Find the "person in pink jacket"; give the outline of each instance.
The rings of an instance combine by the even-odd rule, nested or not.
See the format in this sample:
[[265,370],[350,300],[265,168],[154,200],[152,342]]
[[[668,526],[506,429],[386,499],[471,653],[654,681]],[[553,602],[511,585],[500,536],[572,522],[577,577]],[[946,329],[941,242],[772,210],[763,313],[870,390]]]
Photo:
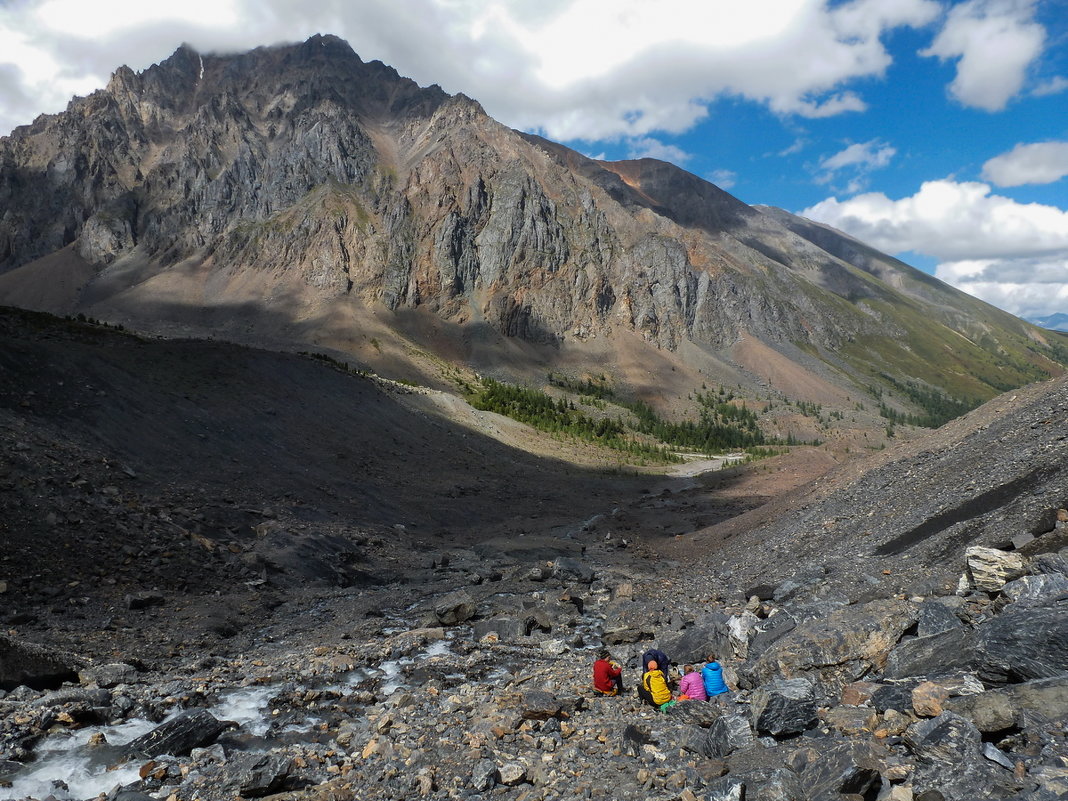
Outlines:
[[684,675],[680,680],[679,687],[680,699],[684,697],[690,700],[707,700],[707,695],[704,686],[701,674],[695,671],[693,665],[684,665]]

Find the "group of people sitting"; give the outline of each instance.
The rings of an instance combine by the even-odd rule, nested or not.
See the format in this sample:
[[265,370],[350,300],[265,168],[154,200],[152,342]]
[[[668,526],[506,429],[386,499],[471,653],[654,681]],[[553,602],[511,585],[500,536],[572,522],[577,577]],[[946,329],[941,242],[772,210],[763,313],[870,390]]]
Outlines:
[[[661,651],[652,648],[641,656],[642,678],[636,692],[644,701],[664,711],[679,701],[694,700],[714,700],[723,704],[729,696],[729,689],[724,680],[722,667],[713,654],[709,654],[706,663],[700,672],[691,664],[684,665],[677,683],[677,692],[672,691],[673,682],[670,676],[670,659]],[[603,648],[593,666],[593,682],[595,691],[604,696],[614,696],[623,692],[622,667],[612,659],[607,649]]]

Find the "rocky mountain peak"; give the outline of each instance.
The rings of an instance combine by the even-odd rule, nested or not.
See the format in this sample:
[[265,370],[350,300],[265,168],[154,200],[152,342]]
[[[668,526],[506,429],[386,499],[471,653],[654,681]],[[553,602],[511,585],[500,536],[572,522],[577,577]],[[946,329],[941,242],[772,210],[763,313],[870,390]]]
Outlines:
[[[0,300],[191,333],[251,336],[337,309],[353,323],[333,341],[352,350],[367,315],[430,314],[453,331],[460,351],[408,330],[398,317],[386,327],[400,340],[415,335],[420,347],[495,364],[494,348],[517,346],[525,354],[514,367],[522,375],[569,347],[585,349],[576,369],[611,367],[626,384],[631,337],[683,372],[678,395],[711,376],[749,389],[853,406],[852,396],[892,391],[902,412],[914,402],[899,388],[911,380],[926,391],[973,400],[1057,372],[1068,358],[1059,339],[931,280],[924,284],[902,263],[785,214],[756,209],[675,165],[652,159],[601,163],[537,136],[517,133],[496,122],[471,98],[416,84],[379,61],[364,62],[343,39],[319,34],[303,42],[230,55],[204,55],[187,46],[141,73],[119,68],[107,88],[0,141],[0,274]],[[239,306],[250,317],[221,332],[208,307]],[[484,353],[469,344],[487,336],[497,342]],[[936,343],[956,342],[949,364]],[[73,271],[78,277],[53,280],[52,270]],[[299,325],[301,339],[317,337]]]

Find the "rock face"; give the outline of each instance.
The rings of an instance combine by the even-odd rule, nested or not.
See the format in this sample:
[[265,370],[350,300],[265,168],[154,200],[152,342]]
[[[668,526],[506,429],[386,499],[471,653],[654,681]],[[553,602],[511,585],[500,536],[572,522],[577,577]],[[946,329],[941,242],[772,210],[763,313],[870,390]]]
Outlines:
[[[990,397],[990,385],[1023,384],[1058,359],[1051,336],[827,229],[819,229],[778,210],[753,208],[691,174],[653,159],[613,163],[595,161],[548,141],[506,129],[466,97],[419,86],[378,62],[364,63],[343,40],[317,35],[303,44],[260,49],[236,56],[203,55],[186,46],[141,74],[120,67],[104,89],[0,141],[0,274],[27,265],[30,273],[0,284],[0,301],[138,323],[140,327],[234,335],[259,326],[280,337],[275,314],[291,320],[328,306],[359,316],[371,306],[400,314],[420,309],[462,327],[477,321],[502,337],[553,347],[625,333],[672,352],[688,342],[728,357],[743,338],[778,351],[824,381],[864,393],[868,388],[843,377],[871,359],[865,343],[878,342],[879,370],[861,370],[878,384],[890,364],[900,364],[903,376],[927,375],[951,393]],[[950,373],[911,344],[919,319],[932,320],[984,345],[958,348],[952,381],[968,386],[949,391]],[[47,292],[52,270],[76,272],[82,285],[62,298]],[[885,382],[897,405],[911,409],[909,397]]]

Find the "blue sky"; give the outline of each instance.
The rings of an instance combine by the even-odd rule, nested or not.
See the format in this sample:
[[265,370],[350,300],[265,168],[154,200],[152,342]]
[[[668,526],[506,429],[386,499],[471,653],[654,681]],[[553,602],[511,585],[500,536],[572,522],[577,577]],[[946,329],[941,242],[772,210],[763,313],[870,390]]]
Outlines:
[[748,203],[776,205],[838,227],[1004,309],[1031,318],[1068,309],[1068,0],[657,0],[363,0],[359,2],[270,0],[192,0],[164,7],[126,0],[0,0],[0,135],[101,86],[120,63],[140,70],[168,56],[183,40],[205,52],[240,50],[329,32],[344,37],[365,60],[380,59],[417,81],[474,97],[497,119],[519,129],[535,131],[596,157],[615,159],[649,155],[668,160],[718,184]]

